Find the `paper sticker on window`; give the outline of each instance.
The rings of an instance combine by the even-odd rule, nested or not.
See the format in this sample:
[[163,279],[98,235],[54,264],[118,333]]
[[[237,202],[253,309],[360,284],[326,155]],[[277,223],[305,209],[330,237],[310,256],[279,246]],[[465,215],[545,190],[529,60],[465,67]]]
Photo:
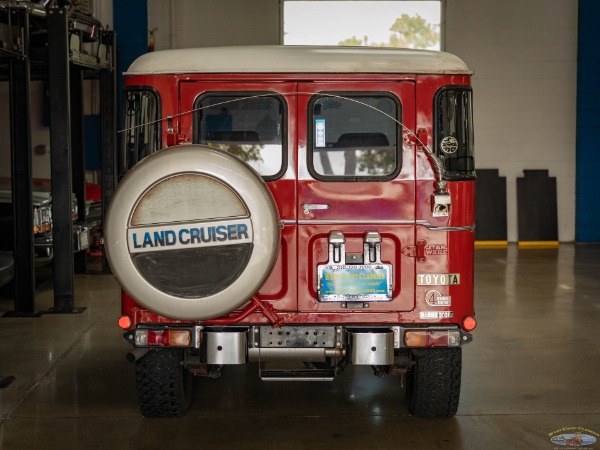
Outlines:
[[316,119],[315,122],[315,146],[318,147],[326,147],[325,131],[326,129],[325,123],[325,119]]

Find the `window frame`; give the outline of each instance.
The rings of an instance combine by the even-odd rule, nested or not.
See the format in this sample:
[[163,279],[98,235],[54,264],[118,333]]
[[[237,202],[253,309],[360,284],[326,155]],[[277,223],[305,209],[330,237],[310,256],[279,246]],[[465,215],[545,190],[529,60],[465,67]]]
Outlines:
[[200,126],[199,113],[202,100],[211,97],[229,97],[233,98],[240,97],[268,98],[272,97],[278,100],[282,108],[281,119],[282,123],[281,138],[281,154],[282,160],[280,170],[274,174],[266,176],[260,175],[264,181],[274,181],[282,178],[287,170],[288,160],[288,105],[284,96],[274,91],[237,91],[206,91],[196,97],[193,103],[193,143],[203,145],[207,144],[200,144]]
[[130,170],[134,166],[142,160],[140,159],[132,166],[128,168],[129,164],[126,146],[126,138],[130,132],[129,128],[125,127],[127,121],[126,117],[127,97],[130,92],[147,92],[153,95],[156,101],[156,117],[155,121],[157,129],[157,141],[156,150],[150,154],[155,153],[163,149],[162,142],[162,123],[163,119],[162,114],[162,99],[158,90],[151,86],[143,85],[138,85],[134,86],[125,86],[122,92],[122,107],[121,116],[123,121],[124,133],[123,137],[118,140],[120,152],[118,168],[119,176],[122,176]]
[[[433,149],[434,153],[438,158],[442,157],[442,161],[444,165],[444,179],[451,181],[466,181],[476,179],[475,157],[474,136],[473,109],[473,91],[472,86],[466,85],[444,85],[435,92],[433,99]],[[471,114],[470,135],[471,141],[470,145],[471,149],[471,157],[473,161],[473,169],[467,172],[447,171],[445,164],[445,154],[442,153],[439,147],[439,126],[438,122],[439,106],[439,99],[441,95],[448,91],[465,91],[470,92],[471,98]]]
[[402,124],[402,117],[403,109],[401,99],[393,93],[388,91],[322,91],[312,96],[308,103],[307,112],[307,165],[310,175],[316,180],[328,182],[382,182],[389,181],[396,178],[400,172],[403,164],[402,127],[395,122],[396,134],[396,167],[390,174],[382,175],[353,176],[341,175],[324,175],[317,172],[314,167],[314,120],[313,111],[315,102],[322,98],[327,98],[346,97],[350,98],[371,97],[383,97],[391,99],[396,106],[396,111],[395,120]]

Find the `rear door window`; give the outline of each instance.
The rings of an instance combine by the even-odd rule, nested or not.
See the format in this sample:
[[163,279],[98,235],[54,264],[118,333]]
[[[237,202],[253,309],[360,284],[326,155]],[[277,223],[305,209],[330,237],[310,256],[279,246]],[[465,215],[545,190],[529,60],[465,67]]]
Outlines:
[[211,93],[200,96],[195,103],[195,142],[225,151],[235,156],[252,167],[266,180],[276,179],[283,174],[286,149],[284,144],[286,140],[285,134],[286,112],[284,100],[276,95],[261,93]]
[[309,108],[309,126],[312,139],[309,143],[309,169],[314,178],[321,180],[344,181],[389,180],[397,175],[401,167],[398,125],[395,121],[401,121],[400,105],[397,100],[388,94],[351,94],[334,93],[320,95],[312,99]]

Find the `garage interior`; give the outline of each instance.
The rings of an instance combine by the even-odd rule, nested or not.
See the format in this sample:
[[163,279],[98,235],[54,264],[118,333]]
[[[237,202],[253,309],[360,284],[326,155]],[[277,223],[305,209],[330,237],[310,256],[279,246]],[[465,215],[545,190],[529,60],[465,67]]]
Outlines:
[[[525,1],[460,0],[442,1],[442,48],[462,58],[474,72],[476,163],[478,174],[477,220],[475,260],[475,305],[478,323],[473,342],[464,348],[461,399],[457,416],[449,419],[424,419],[410,416],[399,377],[373,377],[370,367],[351,366],[331,383],[263,382],[255,364],[227,368],[220,379],[196,378],[194,404],[183,418],[149,420],[140,416],[135,393],[135,372],[124,356],[129,350],[118,324],[121,291],[101,253],[79,252],[71,237],[74,226],[95,227],[107,204],[86,218],[86,181],[101,179],[101,198],[110,199],[116,182],[119,74],[148,47],[148,30],[153,29],[154,50],[188,47],[283,43],[282,0],[225,0],[220,2],[139,0],[125,2],[97,1],[88,7],[104,31],[92,45],[103,45],[101,61],[73,61],[68,19],[48,17],[48,54],[47,60],[3,54],[0,102],[4,119],[0,124],[0,179],[12,178],[15,203],[21,206],[20,220],[32,223],[32,180],[49,178],[54,207],[53,264],[33,261],[31,226],[16,226],[14,267],[22,276],[0,290],[0,378],[1,448],[183,448],[191,445],[221,448],[323,448],[333,445],[355,448],[467,449],[478,448],[555,448],[549,437],[565,427],[597,436],[600,431],[600,392],[596,387],[600,365],[600,350],[595,333],[599,318],[600,206],[595,192],[599,106],[595,71],[600,61],[593,22],[600,8],[593,0]],[[86,163],[83,149],[88,117],[95,116],[96,162]],[[526,214],[544,201],[550,213],[538,220]],[[10,88],[31,97],[30,108],[10,97]],[[47,78],[63,80],[44,102]],[[46,106],[57,119],[51,128],[43,124]],[[72,204],[78,201],[78,226],[72,222]],[[65,2],[52,2],[57,11],[68,7]],[[11,153],[11,148],[30,148],[30,152]],[[85,172],[92,165],[95,175]]]

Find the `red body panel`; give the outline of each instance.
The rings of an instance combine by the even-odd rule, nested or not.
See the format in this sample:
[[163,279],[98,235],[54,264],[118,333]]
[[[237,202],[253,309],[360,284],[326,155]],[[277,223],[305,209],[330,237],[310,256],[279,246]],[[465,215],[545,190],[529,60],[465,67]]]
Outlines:
[[[448,182],[448,189],[453,199],[448,217],[433,217],[431,207],[435,176],[431,162],[425,152],[417,146],[412,134],[425,129],[429,146],[433,141],[432,111],[434,94],[443,86],[452,85],[469,86],[470,76],[439,75],[294,74],[216,74],[212,75],[179,75],[125,76],[126,86],[152,86],[160,96],[163,117],[172,116],[178,142],[192,142],[194,101],[204,92],[271,91],[281,94],[287,105],[287,168],[282,178],[267,183],[277,204],[283,225],[279,255],[271,274],[255,297],[255,301],[215,323],[269,323],[268,319],[258,306],[268,302],[282,323],[346,323],[351,324],[452,323],[461,324],[465,317],[474,315],[473,301],[474,181]],[[402,169],[392,181],[342,182],[320,181],[311,177],[307,165],[308,103],[313,93],[322,91],[355,92],[371,91],[391,93],[402,104],[402,122],[409,131],[402,130]],[[393,300],[388,302],[370,302],[368,309],[346,310],[338,303],[318,302],[317,297],[317,265],[328,261],[328,235],[331,230],[342,231],[346,237],[346,253],[362,253],[363,235],[369,231],[378,231],[382,238],[382,261],[393,266]],[[123,292],[122,313],[132,318],[134,325],[141,322],[180,323],[145,310]],[[417,285],[418,274],[460,274],[460,285]],[[426,301],[427,293],[433,289],[451,300],[451,306],[430,306]],[[325,203],[332,206],[328,209],[303,212],[304,203]],[[447,311],[452,317],[432,319],[422,317],[428,311]],[[163,121],[162,130],[163,147],[167,142],[167,123]]]

